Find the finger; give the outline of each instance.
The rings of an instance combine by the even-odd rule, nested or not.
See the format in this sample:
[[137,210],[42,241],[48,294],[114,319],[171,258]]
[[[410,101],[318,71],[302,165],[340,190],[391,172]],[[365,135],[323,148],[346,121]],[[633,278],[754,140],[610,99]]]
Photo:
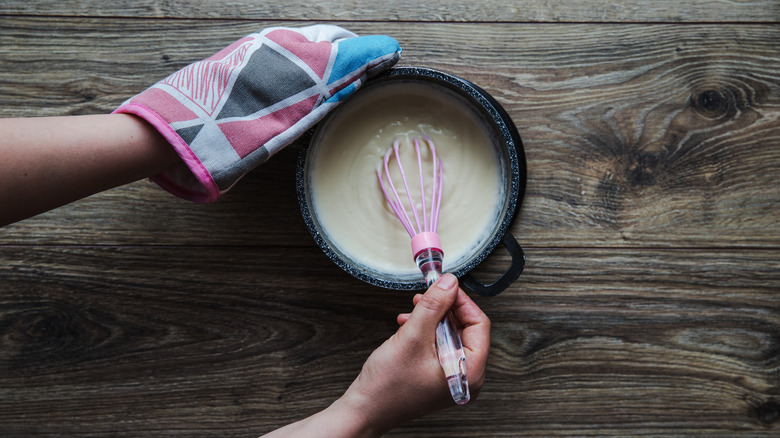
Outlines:
[[464,339],[464,346],[468,343],[470,349],[482,349],[487,350],[489,347],[491,322],[485,313],[460,289],[456,302],[453,306],[453,315],[462,328],[465,337],[468,336],[468,340]]
[[408,320],[411,315],[411,313],[402,313],[397,316],[397,321],[399,325],[399,326],[403,326]]
[[[408,321],[409,317],[410,317],[411,313],[402,313],[397,316],[397,321],[399,325],[400,326],[401,326]],[[413,296],[413,305],[415,305],[415,307],[422,297],[422,296],[423,295],[418,293]]]
[[452,307],[453,314],[463,328],[473,325],[481,324],[489,320],[487,316],[469,296],[461,289],[457,293],[456,299]]
[[458,294],[458,280],[453,274],[444,274],[437,282],[432,285],[418,301],[408,320],[406,322],[403,327],[409,327],[416,333],[433,333],[446,312],[452,307]]
[[466,349],[470,372],[479,379],[483,378],[490,347],[490,336],[491,322],[487,316],[470,297],[460,290],[452,309],[454,318],[459,322],[462,328],[462,332],[461,336],[464,349]]

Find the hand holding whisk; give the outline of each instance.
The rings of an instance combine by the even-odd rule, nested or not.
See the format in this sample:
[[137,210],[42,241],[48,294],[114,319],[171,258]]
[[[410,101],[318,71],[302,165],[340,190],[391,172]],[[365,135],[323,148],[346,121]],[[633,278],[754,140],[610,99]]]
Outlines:
[[[442,275],[443,252],[437,231],[439,214],[443,189],[443,167],[436,154],[435,146],[431,138],[425,137],[424,141],[430,150],[433,166],[431,185],[430,204],[426,200],[426,188],[423,167],[423,160],[418,139],[413,140],[418,165],[420,204],[419,212],[407,180],[399,154],[400,142],[397,138],[383,158],[383,166],[377,169],[377,176],[384,195],[391,209],[412,238],[411,245],[414,260],[424,276],[428,287],[436,282]],[[466,404],[470,399],[466,370],[465,355],[459,333],[453,324],[453,314],[449,310],[438,326],[436,332],[436,344],[439,361],[445,373],[453,400],[458,404]],[[410,215],[391,177],[389,162],[394,155],[409,205]]]

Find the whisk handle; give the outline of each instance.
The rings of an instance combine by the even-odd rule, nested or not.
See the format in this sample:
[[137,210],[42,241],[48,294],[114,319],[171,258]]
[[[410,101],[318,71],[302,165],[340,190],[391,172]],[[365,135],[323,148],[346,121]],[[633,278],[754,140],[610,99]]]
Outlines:
[[460,336],[458,331],[454,324],[454,318],[449,310],[442,321],[438,324],[436,332],[436,344],[439,361],[445,373],[450,392],[453,399],[456,403],[460,405],[468,403],[470,399],[470,394],[466,371],[466,359]]
[[[462,405],[469,402],[470,396],[466,370],[466,359],[460,335],[455,323],[451,310],[448,310],[444,317],[437,326],[436,333],[436,344],[439,361],[445,374],[451,395],[456,404]],[[429,287],[441,277],[443,256],[442,252],[435,248],[429,248],[418,253],[416,259],[418,266],[425,277]]]

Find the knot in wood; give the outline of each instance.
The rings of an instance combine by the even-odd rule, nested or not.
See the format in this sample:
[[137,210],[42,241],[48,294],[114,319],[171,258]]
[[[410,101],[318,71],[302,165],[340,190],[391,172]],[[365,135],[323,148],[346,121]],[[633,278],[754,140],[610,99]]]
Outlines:
[[732,100],[725,94],[721,91],[716,89],[707,89],[691,96],[691,106],[701,115],[710,119],[716,119],[724,116],[728,114],[733,106]]
[[770,400],[756,407],[754,412],[759,421],[766,426],[770,426],[780,421],[780,404],[776,401]]
[[629,159],[626,171],[627,181],[632,187],[646,187],[654,184],[658,175],[659,159],[655,154],[640,151],[629,155]]
[[19,320],[20,335],[19,340],[25,340],[29,345],[33,344],[38,348],[49,345],[55,345],[73,336],[73,331],[72,322],[66,313],[54,308],[43,308],[36,311],[27,312],[25,316]]
[[12,323],[7,326],[6,350],[0,353],[0,357],[5,356],[9,369],[27,371],[39,366],[50,366],[75,362],[87,351],[93,347],[100,344],[111,335],[110,330],[90,320],[77,309],[62,303],[52,302],[50,303],[40,303],[32,308],[13,314]]

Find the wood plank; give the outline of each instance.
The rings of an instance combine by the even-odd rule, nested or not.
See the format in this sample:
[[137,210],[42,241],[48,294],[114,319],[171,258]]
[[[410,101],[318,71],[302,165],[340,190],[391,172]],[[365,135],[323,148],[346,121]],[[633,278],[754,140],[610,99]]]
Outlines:
[[[315,248],[159,247],[4,247],[0,255],[0,436],[84,436],[255,435],[323,408],[346,388],[370,352],[395,330],[394,314],[409,310],[411,293],[387,291],[363,284],[340,271]],[[528,435],[675,436],[692,434],[774,436],[780,423],[776,412],[780,403],[780,276],[780,261],[776,251],[725,251],[553,249],[531,249],[525,274],[502,296],[476,299],[494,323],[487,381],[478,401],[464,409],[444,411],[409,424],[390,435],[471,437]],[[503,261],[497,258],[481,273],[486,276]]]
[[[349,26],[361,34],[383,32],[398,36],[405,50],[402,65],[425,65],[466,77],[489,91],[506,107],[524,138],[529,170],[527,198],[512,231],[527,246],[780,247],[780,192],[776,188],[780,167],[780,60],[777,49],[780,28],[776,25],[565,25],[469,24],[353,23]],[[165,20],[61,19],[18,17],[0,21],[0,41],[5,51],[0,63],[0,115],[46,115],[108,112],[127,98],[187,63],[211,54],[239,36],[273,23]],[[298,230],[277,232],[276,222],[298,219],[291,179],[296,157],[292,152],[267,169],[260,169],[215,206],[195,206],[164,196],[148,182],[127,186],[0,231],[1,242],[23,244],[37,242],[164,244],[186,241],[201,244],[276,244],[282,240],[312,245]],[[262,190],[268,183],[280,191],[278,198]],[[273,236],[259,231],[258,223],[274,231]],[[54,59],[51,40],[58,41]]]
[[477,2],[466,0],[398,0],[391,2],[380,2],[368,0],[325,1],[313,2],[293,1],[277,2],[180,0],[176,1],[146,0],[131,2],[105,3],[97,0],[57,2],[53,4],[43,0],[6,0],[0,6],[0,15],[49,15],[60,16],[158,18],[194,18],[272,20],[283,18],[288,20],[365,21],[482,22],[760,22],[777,22],[780,18],[780,8],[777,2],[770,0],[731,1],[727,0],[687,0],[672,2],[661,0],[613,1],[601,0],[583,0],[576,2],[564,0],[531,0],[522,2],[493,0]]

